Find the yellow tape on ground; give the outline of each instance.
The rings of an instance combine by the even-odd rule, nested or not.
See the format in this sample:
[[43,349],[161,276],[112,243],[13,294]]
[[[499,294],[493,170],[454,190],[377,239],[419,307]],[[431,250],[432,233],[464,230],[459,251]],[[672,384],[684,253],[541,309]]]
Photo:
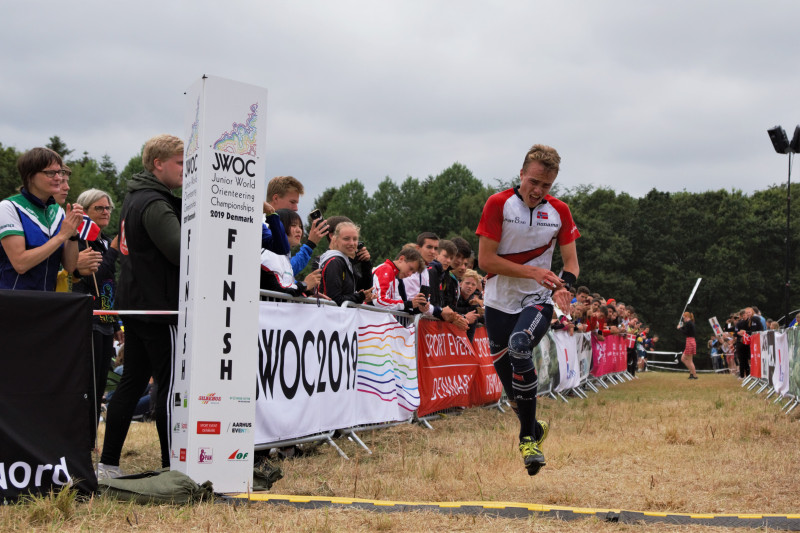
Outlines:
[[232,493],[225,496],[238,499],[248,499],[252,501],[271,501],[275,502],[286,501],[294,503],[327,502],[335,504],[348,505],[355,503],[364,503],[382,507],[393,506],[433,507],[444,508],[477,507],[488,509],[496,509],[517,508],[535,512],[547,512],[558,511],[573,512],[583,514],[591,514],[615,512],[619,513],[620,509],[606,509],[582,508],[533,504],[513,502],[475,501],[436,502],[396,501],[386,500],[377,500],[354,498],[330,497],[298,495],[283,495],[267,493]]
[[[568,518],[583,518],[593,515],[606,520],[636,523],[643,520],[647,522],[665,522],[687,524],[692,523],[715,525],[755,527],[779,525],[778,529],[800,530],[800,514],[764,514],[750,513],[742,514],[676,513],[645,511],[627,511],[619,509],[570,507],[511,502],[481,501],[427,502],[379,500],[356,498],[272,494],[268,493],[237,493],[225,495],[233,499],[276,503],[299,504],[334,504],[346,506],[356,506],[363,509],[366,504],[385,510],[395,507],[399,510],[423,510],[449,512],[460,509],[468,513],[480,512],[485,510],[493,514],[500,512],[499,516],[520,516],[520,511],[554,516],[561,519]],[[510,511],[510,515],[501,511]]]

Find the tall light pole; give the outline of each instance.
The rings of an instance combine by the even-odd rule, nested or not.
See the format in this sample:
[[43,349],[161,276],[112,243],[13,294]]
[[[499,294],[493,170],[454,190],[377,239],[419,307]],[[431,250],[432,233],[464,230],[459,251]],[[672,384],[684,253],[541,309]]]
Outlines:
[[795,129],[792,140],[790,142],[784,129],[780,126],[776,126],[768,130],[769,136],[776,152],[780,154],[788,154],[787,202],[786,215],[786,231],[785,240],[786,244],[785,257],[785,273],[784,306],[785,311],[784,318],[784,327],[789,325],[790,320],[789,316],[790,310],[790,268],[791,252],[790,217],[791,195],[791,173],[793,157],[793,153],[800,153],[800,124]]

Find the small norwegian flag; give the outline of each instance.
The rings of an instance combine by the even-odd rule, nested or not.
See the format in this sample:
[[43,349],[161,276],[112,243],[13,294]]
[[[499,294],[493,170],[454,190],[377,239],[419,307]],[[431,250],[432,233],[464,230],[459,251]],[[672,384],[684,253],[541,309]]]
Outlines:
[[83,221],[78,229],[78,238],[82,240],[92,241],[96,240],[99,235],[101,231],[98,225],[93,221],[92,221],[88,215],[83,215]]
[[536,217],[537,215],[537,219],[543,219],[547,220],[548,218],[548,213],[543,211],[538,211]]

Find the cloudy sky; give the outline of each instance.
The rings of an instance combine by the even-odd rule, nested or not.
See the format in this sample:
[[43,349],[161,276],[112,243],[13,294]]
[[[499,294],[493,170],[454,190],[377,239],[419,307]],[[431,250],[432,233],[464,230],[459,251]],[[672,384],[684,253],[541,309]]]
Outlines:
[[750,192],[786,180],[787,156],[775,154],[765,130],[783,124],[790,138],[800,118],[800,73],[796,51],[800,2],[792,1],[553,1],[513,0],[492,2],[467,0],[206,1],[140,0],[136,2],[27,0],[5,8],[0,60],[0,143],[22,150],[47,143],[50,136],[59,135],[70,147],[98,159],[108,153],[120,170],[148,138],[163,131],[183,136],[184,91],[205,73],[268,88],[266,178],[291,173],[307,186],[303,212],[324,188],[359,178],[371,192],[386,175],[396,181],[435,175],[458,160],[486,183],[515,176],[530,144],[543,143],[557,147],[563,158],[560,185],[594,184],[640,196],[652,189],[698,191],[735,188]]

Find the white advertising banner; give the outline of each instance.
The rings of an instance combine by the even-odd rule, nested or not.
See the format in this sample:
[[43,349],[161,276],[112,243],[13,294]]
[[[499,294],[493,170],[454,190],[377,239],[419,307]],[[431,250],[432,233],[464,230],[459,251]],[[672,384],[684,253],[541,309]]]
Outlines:
[[789,391],[789,351],[787,335],[784,331],[784,333],[775,333],[774,337],[775,365],[773,375],[773,386],[776,392],[782,396],[786,395]]
[[413,329],[404,328],[389,314],[360,309],[273,302],[262,302],[260,306],[259,350],[257,379],[255,441],[264,444],[352,426],[409,419],[419,403]]
[[576,339],[576,335],[571,335],[565,330],[553,331],[553,338],[557,349],[560,378],[558,386],[556,388],[556,392],[560,392],[574,388],[580,385],[580,365],[577,350]]
[[581,382],[589,377],[592,360],[592,354],[591,333],[576,333],[574,334],[576,345],[576,349],[579,361],[579,373]]
[[180,317],[171,391],[170,429],[171,433],[171,468],[185,473],[199,483],[210,480],[219,492],[242,492],[250,490],[252,485],[255,404],[251,380],[257,369],[257,346],[253,335],[258,328],[259,275],[262,203],[265,196],[265,169],[264,165],[267,91],[262,88],[219,78],[204,76],[188,89],[185,129],[180,295],[179,304]]
[[558,359],[554,342],[552,338],[552,331],[548,331],[534,348],[532,355],[537,374],[538,383],[537,388],[537,394],[541,396],[547,395],[554,390],[554,382],[559,376],[558,363]]
[[[766,379],[771,378],[770,369],[775,366],[775,333],[772,331],[762,331],[759,337],[761,345],[760,347],[761,363],[761,376]],[[770,381],[770,385],[772,385],[771,380]]]
[[711,326],[715,336],[718,337],[722,337],[723,333],[723,331],[720,325],[716,316],[709,318],[709,323]]
[[420,403],[415,350],[415,331],[413,327],[407,328],[403,326],[390,314],[357,309],[358,344],[357,389],[360,394],[358,424],[366,424],[410,419]]

